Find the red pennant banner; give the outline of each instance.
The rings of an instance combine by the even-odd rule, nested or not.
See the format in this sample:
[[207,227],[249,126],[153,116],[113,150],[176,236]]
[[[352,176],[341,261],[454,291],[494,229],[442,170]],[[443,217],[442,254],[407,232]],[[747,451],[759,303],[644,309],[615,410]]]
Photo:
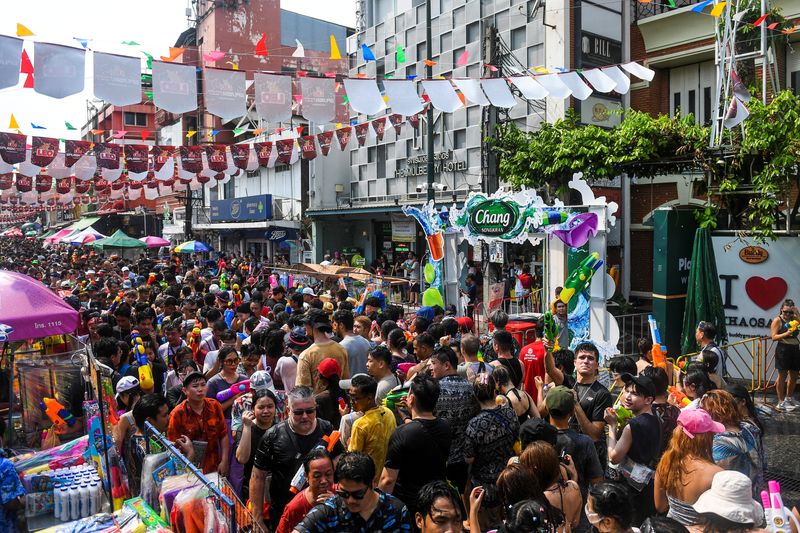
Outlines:
[[369,128],[369,124],[367,121],[366,123],[356,124],[355,127],[355,131],[359,147],[364,146],[368,133]]
[[340,148],[343,152],[349,143],[352,131],[351,125],[346,127],[337,129],[336,134],[340,144]]
[[58,153],[59,146],[59,142],[57,138],[39,137],[34,136],[31,143],[32,147],[31,152],[31,163],[39,167],[44,167],[50,164]]
[[91,185],[91,180],[76,180],[74,190],[76,194],[80,195],[85,194],[88,192]]
[[231,154],[235,167],[242,170],[246,170],[249,157],[250,150],[250,146],[246,144],[234,144],[230,146]]
[[25,176],[21,174],[17,174],[16,183],[16,187],[17,191],[23,193],[31,191],[33,187],[33,179],[29,176]]
[[308,135],[301,137],[300,145],[303,159],[311,160],[316,158],[317,154],[314,135]]
[[290,164],[293,151],[294,147],[295,139],[282,139],[275,141],[277,152],[277,162],[283,164]]
[[202,147],[196,146],[181,146],[179,149],[182,167],[184,171],[195,173],[201,172],[203,169],[202,154]]
[[37,192],[42,193],[48,192],[52,188],[53,180],[52,176],[40,174],[36,176],[35,183],[35,188]]
[[13,173],[6,173],[4,174],[0,174],[0,190],[7,190],[11,188],[13,184]]
[[138,173],[143,173],[148,171],[149,162],[148,159],[149,153],[148,146],[144,145],[125,145],[124,148],[126,167],[129,172]]
[[26,158],[26,136],[24,135],[2,132],[0,132],[0,156],[7,164],[16,164],[24,162]]
[[60,194],[66,194],[70,192],[72,185],[72,180],[69,176],[61,179],[56,180],[56,192]]
[[418,113],[409,117],[408,116],[408,120],[411,125],[414,129],[418,129],[420,121],[420,117]]
[[382,141],[384,136],[385,129],[386,117],[385,116],[376,119],[372,121],[372,125],[376,135],[378,141]]
[[94,149],[97,162],[97,167],[110,170],[116,170],[120,168],[121,160],[121,146],[116,144],[108,143],[96,143]]
[[221,181],[225,179],[226,175],[226,174],[222,172],[219,172],[214,175],[214,179],[218,181]]
[[27,74],[34,74],[34,68],[32,63],[25,49],[23,49],[21,55],[20,72]]
[[389,120],[391,124],[395,129],[396,134],[399,135],[401,134],[403,119],[403,115],[397,114],[393,114],[389,116]]
[[227,170],[228,166],[226,154],[226,145],[216,144],[209,146],[205,146],[205,149],[209,167],[212,170],[216,172],[222,172]]
[[157,171],[161,170],[164,165],[174,154],[174,146],[153,146],[152,151],[153,169]]
[[66,140],[65,143],[65,167],[71,167],[91,149],[92,143],[88,141]]
[[119,179],[111,183],[111,189],[115,191],[123,190],[123,189],[127,188],[128,184],[128,182],[127,178],[124,173],[123,176]]
[[317,135],[317,140],[319,144],[321,152],[323,156],[327,156],[330,150],[333,138],[334,131],[326,131],[328,132],[323,132]]
[[267,167],[272,150],[273,144],[271,141],[260,143],[254,143],[253,147],[256,151],[257,156],[260,167]]
[[108,181],[101,177],[96,177],[94,184],[94,189],[96,193],[102,192],[108,189],[110,185]]
[[204,184],[208,183],[211,179],[210,177],[201,173],[197,173],[197,180],[200,184]]

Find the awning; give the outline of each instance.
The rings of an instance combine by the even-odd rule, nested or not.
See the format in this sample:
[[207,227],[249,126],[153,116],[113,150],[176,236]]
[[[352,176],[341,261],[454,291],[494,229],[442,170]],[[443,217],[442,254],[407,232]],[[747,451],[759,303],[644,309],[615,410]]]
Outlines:
[[80,231],[85,229],[91,226],[95,223],[100,220],[101,217],[86,217],[80,219],[67,228],[73,231]]

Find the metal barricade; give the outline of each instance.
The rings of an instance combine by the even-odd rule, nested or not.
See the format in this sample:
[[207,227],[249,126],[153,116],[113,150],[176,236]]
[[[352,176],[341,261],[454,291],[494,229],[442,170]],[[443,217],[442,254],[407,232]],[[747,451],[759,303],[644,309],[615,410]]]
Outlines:
[[619,339],[617,345],[620,355],[626,355],[634,357],[635,360],[638,356],[637,340],[642,337],[650,338],[650,333],[648,321],[648,317],[649,313],[637,313],[633,314],[625,314],[615,316],[619,330]]

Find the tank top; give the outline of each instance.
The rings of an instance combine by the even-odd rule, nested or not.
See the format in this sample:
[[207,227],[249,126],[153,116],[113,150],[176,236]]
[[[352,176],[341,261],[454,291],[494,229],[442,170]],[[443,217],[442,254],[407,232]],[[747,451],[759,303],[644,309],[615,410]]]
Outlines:
[[518,388],[522,386],[523,371],[521,363],[517,358],[499,358],[497,359],[509,372],[514,386]]
[[[518,420],[520,425],[529,419],[529,415],[528,412],[530,408],[530,404],[531,400],[526,393],[527,405],[525,412],[521,415],[517,415]],[[522,398],[519,391],[515,387],[508,392],[512,392],[519,402]],[[513,411],[513,406],[511,403],[511,399],[507,393],[504,394],[509,401],[509,405]]]
[[700,516],[695,510],[692,505],[671,496],[667,494],[669,509],[667,516],[686,526],[694,525],[700,522]]

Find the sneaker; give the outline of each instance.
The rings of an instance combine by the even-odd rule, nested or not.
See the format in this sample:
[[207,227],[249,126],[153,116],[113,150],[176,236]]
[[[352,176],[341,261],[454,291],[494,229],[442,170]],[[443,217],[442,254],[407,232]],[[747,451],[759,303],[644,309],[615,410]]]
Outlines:
[[799,408],[795,405],[793,405],[786,400],[782,402],[778,403],[777,407],[777,410],[785,412],[793,411]]
[[785,403],[796,407],[800,407],[800,403],[793,397],[788,397],[785,399]]

